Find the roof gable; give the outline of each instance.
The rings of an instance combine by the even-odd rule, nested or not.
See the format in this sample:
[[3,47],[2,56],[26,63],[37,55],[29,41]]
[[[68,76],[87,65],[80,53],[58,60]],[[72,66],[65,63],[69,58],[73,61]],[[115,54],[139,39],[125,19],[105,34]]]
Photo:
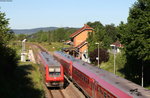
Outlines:
[[86,24],[85,23],[83,27],[79,29],[75,32],[70,35],[70,37],[74,37],[79,34],[85,30],[93,30],[93,28],[92,28]]
[[123,45],[119,42],[121,41],[117,41],[112,44],[110,45],[115,45],[117,47],[123,47]]

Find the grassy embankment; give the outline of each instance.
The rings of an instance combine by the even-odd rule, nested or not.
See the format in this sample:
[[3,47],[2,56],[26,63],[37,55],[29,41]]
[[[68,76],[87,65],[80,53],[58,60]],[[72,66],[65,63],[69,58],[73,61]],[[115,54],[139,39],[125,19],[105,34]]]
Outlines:
[[[39,71],[39,66],[36,64],[34,64],[30,62],[23,63],[19,61],[17,62],[19,62],[16,69],[15,69],[13,74],[10,74],[10,77],[4,77],[3,82],[2,80],[3,85],[0,87],[3,88],[0,92],[2,94],[0,94],[2,98],[44,98],[45,95],[44,94],[42,79],[41,75]],[[11,42],[13,43],[10,43],[9,47],[11,47],[17,51],[18,58],[20,58],[21,48],[21,43],[15,42]]]
[[40,43],[39,44],[41,45],[47,49],[47,50],[52,52],[58,50],[59,51],[63,48],[71,47],[68,45],[64,45],[64,43],[56,42],[52,42],[51,44],[44,42]]
[[[125,77],[124,74],[120,71],[123,67],[124,68],[126,61],[126,59],[124,53],[123,52],[121,53],[116,54],[116,60],[115,58],[116,64],[115,65],[116,71],[116,75],[123,77]],[[109,56],[109,61],[101,64],[100,67],[101,68],[110,72],[114,73],[114,55],[110,53],[109,55],[110,57]]]

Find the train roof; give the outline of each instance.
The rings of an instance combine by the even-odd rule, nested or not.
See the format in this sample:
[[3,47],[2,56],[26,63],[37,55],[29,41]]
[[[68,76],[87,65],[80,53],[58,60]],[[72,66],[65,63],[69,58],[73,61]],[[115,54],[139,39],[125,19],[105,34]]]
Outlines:
[[68,61],[75,61],[76,59],[70,55],[60,51],[55,51],[54,54],[56,54],[56,53],[62,56],[61,57],[61,58],[64,57],[62,58]]
[[40,52],[40,54],[42,57],[45,63],[50,67],[55,67],[60,66],[60,64],[53,56],[46,52]]
[[[91,65],[92,64],[89,64],[80,60],[75,60],[73,63],[74,67],[78,68],[80,70],[85,73],[99,83],[100,85],[107,86],[109,89],[107,89],[108,91],[114,87],[120,89],[122,91],[123,91],[131,96],[135,97],[136,98],[150,98],[150,90],[148,90],[132,82],[118,76],[114,75],[114,74],[99,68]],[[111,88],[109,88],[108,85],[111,85]],[[115,92],[116,92],[116,91],[112,91]],[[118,92],[119,94],[119,91],[117,91]]]

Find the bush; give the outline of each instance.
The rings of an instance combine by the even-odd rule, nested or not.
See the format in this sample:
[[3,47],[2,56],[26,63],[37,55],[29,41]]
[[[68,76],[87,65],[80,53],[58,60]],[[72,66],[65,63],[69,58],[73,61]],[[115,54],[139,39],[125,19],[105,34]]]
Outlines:
[[[99,64],[101,64],[103,62],[107,62],[109,59],[109,54],[106,49],[104,49],[100,48],[99,51]],[[93,50],[95,51],[90,52],[89,57],[90,55],[90,61],[95,64],[98,64],[98,60],[96,59],[98,56],[98,49]]]

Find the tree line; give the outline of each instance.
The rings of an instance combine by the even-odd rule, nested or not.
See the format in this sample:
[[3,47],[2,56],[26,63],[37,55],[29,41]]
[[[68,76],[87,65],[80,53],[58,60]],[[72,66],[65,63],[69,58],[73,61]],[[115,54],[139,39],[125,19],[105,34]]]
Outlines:
[[16,68],[17,62],[18,59],[16,55],[16,51],[12,49],[8,46],[9,42],[11,41],[14,36],[13,30],[12,32],[8,26],[9,24],[9,19],[6,19],[5,15],[6,16],[4,12],[3,14],[0,10],[0,73],[1,77],[4,77],[13,73],[14,69]]
[[51,42],[62,42],[68,40],[69,40],[69,35],[76,31],[78,29],[74,28],[58,28],[58,29],[50,31],[42,31],[42,30],[34,34],[32,34],[25,37],[30,41],[35,42],[40,42],[38,43],[43,42],[49,42],[47,43],[51,44]]

